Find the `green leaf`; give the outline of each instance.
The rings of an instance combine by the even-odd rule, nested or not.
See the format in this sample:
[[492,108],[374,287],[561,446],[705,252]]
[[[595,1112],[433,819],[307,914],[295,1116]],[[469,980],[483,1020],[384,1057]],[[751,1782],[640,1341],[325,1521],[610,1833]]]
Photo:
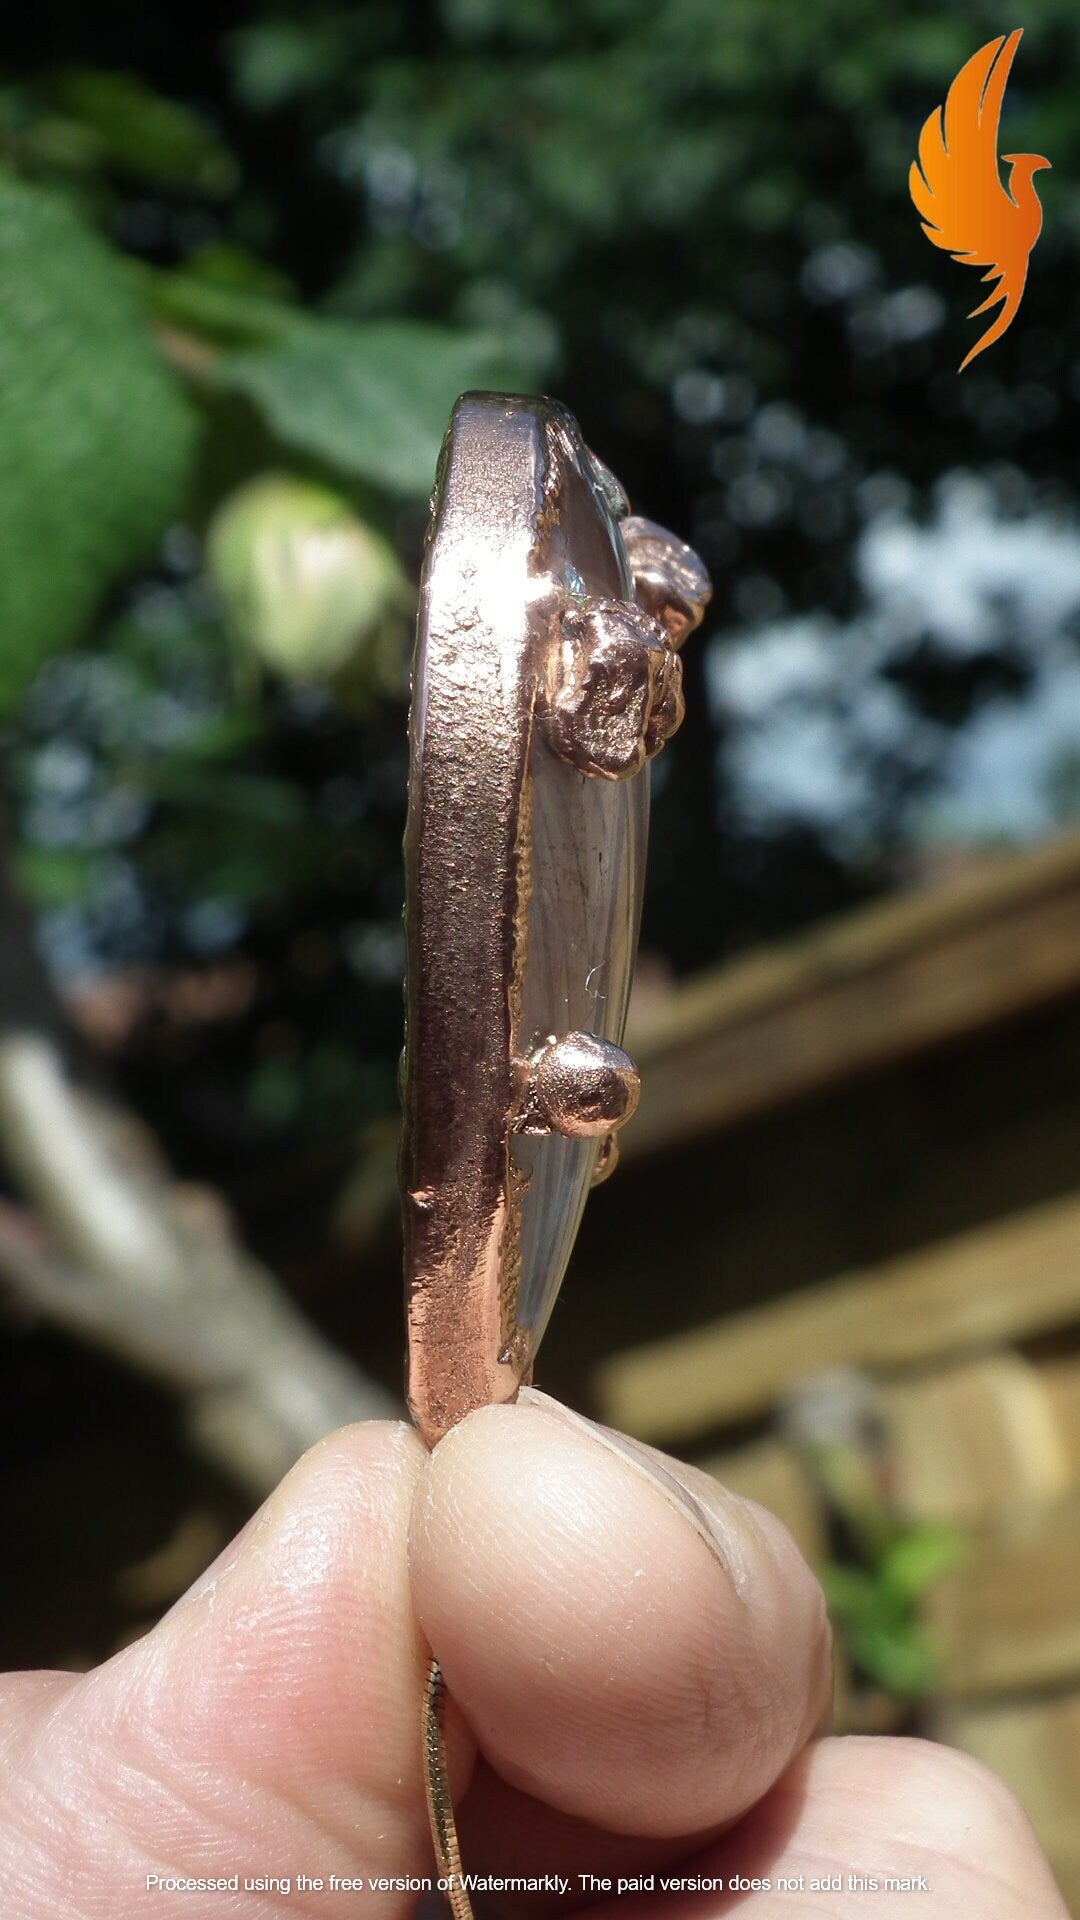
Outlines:
[[330,23],[283,19],[263,21],[231,34],[228,46],[239,98],[254,112],[273,112],[326,83],[341,69],[343,49]]
[[893,1695],[900,1697],[917,1697],[932,1692],[937,1680],[938,1664],[934,1649],[922,1627],[916,1621],[878,1622],[848,1629],[845,1636],[848,1650],[862,1670]]
[[284,445],[328,465],[347,476],[403,496],[422,498],[431,490],[438,452],[454,400],[469,388],[518,389],[532,385],[539,369],[529,353],[502,334],[462,332],[414,321],[351,323],[297,318],[279,345],[225,355],[215,371],[218,382],[253,402],[269,428]]
[[819,1568],[819,1575],[830,1613],[837,1623],[847,1626],[866,1626],[896,1614],[896,1608],[875,1577],[865,1569],[831,1562]]
[[879,1571],[879,1577],[883,1586],[900,1600],[914,1602],[961,1561],[966,1551],[966,1541],[961,1533],[951,1527],[926,1525],[909,1530],[893,1544],[883,1558]]
[[184,105],[157,94],[136,74],[89,68],[75,68],[50,75],[42,89],[47,100],[64,115],[89,130],[97,140],[102,158],[130,175],[164,186],[186,188],[202,194],[219,195],[229,192],[236,183],[236,164],[224,142],[200,117]]
[[187,256],[183,265],[185,274],[198,282],[252,296],[287,301],[295,295],[295,287],[287,275],[248,249],[225,240],[216,240],[202,245]]
[[295,311],[282,299],[242,286],[224,284],[185,266],[165,273],[140,261],[128,260],[125,267],[130,281],[151,315],[174,324],[224,348],[266,350],[282,346],[297,323]]
[[78,638],[106,589],[150,551],[182,504],[194,447],[194,418],[179,385],[160,359],[135,307],[120,261],[85,227],[64,199],[0,173],[0,606],[0,713],[9,706],[46,656]]

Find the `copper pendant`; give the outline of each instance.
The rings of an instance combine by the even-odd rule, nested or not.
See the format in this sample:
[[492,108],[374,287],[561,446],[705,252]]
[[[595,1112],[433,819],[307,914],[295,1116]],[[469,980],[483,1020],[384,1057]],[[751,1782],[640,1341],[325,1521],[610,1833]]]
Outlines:
[[630,516],[620,486],[587,448],[571,414],[544,398],[468,393],[456,405],[439,462],[424,569],[413,682],[409,816],[406,834],[408,979],[402,1164],[411,1413],[429,1446],[474,1407],[512,1399],[530,1370],[572,1248],[590,1185],[614,1164],[614,1135],[638,1101],[638,1074],[621,1047],[637,942],[648,825],[648,762],[682,719],[680,643],[699,621],[711,589],[698,557],[665,530]]

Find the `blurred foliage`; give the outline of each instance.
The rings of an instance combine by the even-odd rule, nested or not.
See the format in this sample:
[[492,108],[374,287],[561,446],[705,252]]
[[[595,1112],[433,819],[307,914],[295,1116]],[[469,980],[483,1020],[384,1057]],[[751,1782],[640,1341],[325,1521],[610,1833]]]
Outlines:
[[453,400],[468,388],[512,388],[530,372],[534,357],[517,353],[495,335],[452,331],[410,321],[353,325],[322,319],[292,323],[275,346],[226,355],[216,370],[220,384],[249,398],[283,447],[321,461],[344,476],[408,496],[423,497],[431,492],[435,459]]
[[192,412],[175,378],[154,351],[114,254],[85,228],[69,207],[49,192],[0,176],[0,441],[4,450],[0,479],[0,708],[7,708],[45,655],[81,637],[107,586],[148,554],[183,505],[196,432]]
[[[905,186],[918,129],[965,57],[1002,27],[988,5],[924,0],[887,14],[863,0],[579,0],[374,0],[364,6],[194,5],[181,18],[47,1],[11,26],[0,96],[0,599],[8,784],[23,876],[40,903],[43,944],[60,972],[250,961],[260,985],[231,1042],[193,1039],[162,1119],[176,1149],[226,1159],[315,1124],[343,1127],[389,1101],[400,1026],[400,834],[404,796],[404,602],[378,635],[343,583],[318,645],[316,497],[333,499],[343,555],[388,555],[414,580],[438,441],[455,393],[469,385],[548,386],[567,400],[641,507],[692,536],[717,579],[712,641],[688,648],[690,718],[660,772],[646,938],[684,967],[890,884],[942,832],[978,838],[969,813],[932,801],[954,742],[995,738],[1032,686],[1025,724],[1038,732],[1077,647],[1064,598],[1029,646],[1030,595],[961,644],[919,604],[880,641],[877,601],[863,608],[865,540],[890,513],[921,527],[928,490],[948,467],[979,469],[1002,512],[1060,521],[1071,513],[1080,359],[1078,19],[1065,0],[1035,0],[1008,92],[1003,146],[1048,153],[1045,225],[1018,323],[960,380],[973,285],[922,238]],[[813,697],[790,696],[813,726],[769,758],[761,714],[727,697],[736,639],[814,616]],[[289,579],[257,608],[220,544],[239,499],[264,582],[287,551]],[[1077,759],[1056,701],[1054,818],[1075,809]],[[813,650],[797,630],[769,643],[789,693]],[[793,791],[793,768],[839,767],[828,795]],[[994,832],[1017,831],[1005,804]]]
[[933,1585],[960,1562],[965,1552],[965,1539],[954,1529],[925,1525],[897,1531],[887,1545],[882,1546],[870,1569],[833,1562],[818,1570],[834,1625],[858,1672],[898,1698],[922,1697],[933,1693],[938,1680],[938,1657],[931,1637],[919,1616],[919,1605]]
[[45,77],[38,97],[51,113],[53,126],[67,125],[81,131],[87,142],[87,157],[100,166],[110,166],[135,179],[163,187],[187,189],[214,197],[225,195],[237,184],[237,165],[224,140],[186,105],[157,95],[136,74],[84,68],[57,71]]
[[905,1520],[885,1497],[873,1457],[857,1447],[834,1441],[810,1444],[808,1455],[817,1482],[840,1529],[848,1553],[818,1569],[833,1624],[858,1676],[898,1698],[920,1698],[933,1692],[938,1680],[938,1653],[922,1615],[922,1604],[935,1584],[962,1562],[967,1551],[967,1537],[954,1526]]

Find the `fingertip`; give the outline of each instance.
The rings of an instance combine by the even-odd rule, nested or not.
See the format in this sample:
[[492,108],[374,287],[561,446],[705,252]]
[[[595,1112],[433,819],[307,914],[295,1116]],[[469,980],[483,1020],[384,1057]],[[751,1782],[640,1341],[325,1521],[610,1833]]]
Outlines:
[[820,1603],[810,1573],[748,1505],[708,1481],[532,1395],[515,1406],[487,1408],[468,1417],[443,1440],[423,1467],[410,1529],[410,1563],[417,1614],[486,1757],[512,1784],[571,1814],[625,1831],[661,1834],[695,1831],[732,1817],[774,1780],[820,1714],[823,1670]]
[[184,1875],[218,1874],[224,1856],[240,1874],[290,1876],[301,1859],[346,1876],[387,1875],[389,1892],[374,1899],[373,1914],[398,1920],[413,1904],[392,1886],[429,1866],[430,1840],[424,1804],[419,1711],[428,1656],[412,1610],[407,1563],[408,1516],[426,1455],[417,1435],[402,1424],[384,1422],[342,1429],[309,1451],[275,1491],[230,1552],[154,1629],[103,1666],[59,1689],[30,1730],[21,1804],[40,1826],[46,1808],[50,1846],[31,1860],[48,1906],[52,1887],[84,1868],[95,1886],[101,1848],[86,1837],[104,1831],[118,1842],[114,1875],[125,1913],[154,1904],[141,1866],[167,1859]]
[[381,1421],[346,1426],[317,1443],[298,1461],[227,1551],[141,1646],[130,1650],[140,1669],[131,1692],[137,1714],[153,1713],[168,1729],[168,1742],[185,1761],[203,1754],[212,1735],[222,1769],[278,1782],[287,1794],[296,1780],[365,1780],[371,1791],[402,1798],[401,1779],[418,1779],[418,1713],[426,1654],[412,1610],[407,1563],[408,1517],[426,1454],[419,1437],[405,1422]]

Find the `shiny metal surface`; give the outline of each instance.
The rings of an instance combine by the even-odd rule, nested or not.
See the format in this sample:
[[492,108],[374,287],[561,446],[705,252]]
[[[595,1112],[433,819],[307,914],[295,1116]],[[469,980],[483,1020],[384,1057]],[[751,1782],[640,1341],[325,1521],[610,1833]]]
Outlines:
[[650,523],[634,523],[647,607],[640,606],[618,522],[626,507],[617,484],[584,445],[573,417],[552,400],[470,394],[457,403],[440,460],[424,574],[414,673],[409,816],[406,836],[408,981],[403,1161],[410,1409],[429,1445],[473,1407],[512,1398],[530,1368],[576,1234],[607,1131],[632,1112],[637,1086],[633,1065],[618,1054],[629,996],[643,889],[650,757],[681,718],[681,675],[675,645],[700,617],[708,584],[695,555]]

